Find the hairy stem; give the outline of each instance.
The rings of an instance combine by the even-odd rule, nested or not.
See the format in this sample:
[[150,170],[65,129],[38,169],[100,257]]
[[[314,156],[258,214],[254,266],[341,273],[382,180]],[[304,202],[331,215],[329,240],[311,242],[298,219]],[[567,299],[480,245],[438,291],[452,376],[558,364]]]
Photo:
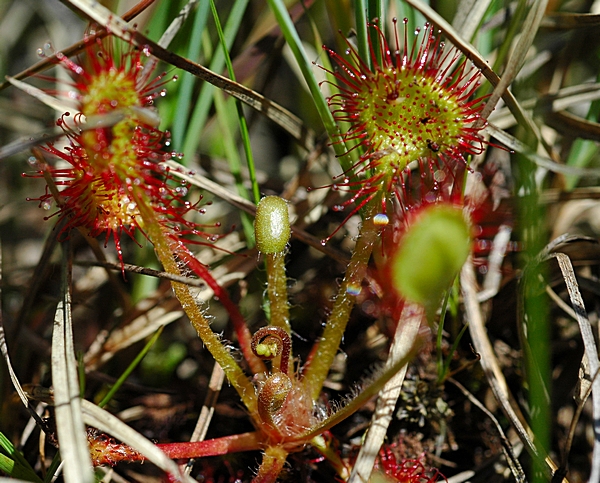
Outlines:
[[[382,390],[386,383],[395,376],[397,372],[413,358],[420,344],[419,338],[417,338],[414,343],[410,351],[389,367],[386,367],[382,374],[371,384],[360,390],[358,394],[343,407],[318,424],[314,426],[306,432],[290,438],[290,441],[304,441],[310,438],[315,438],[321,435],[328,430],[353,414],[357,411],[372,397]],[[322,445],[317,439],[314,444],[318,448]]]
[[263,459],[256,476],[252,481],[252,483],[275,483],[286,461],[287,455],[288,453],[282,448],[278,446],[267,447],[263,456]]
[[177,255],[183,259],[196,275],[203,279],[213,291],[216,296],[227,311],[237,336],[241,351],[251,370],[255,373],[265,372],[266,368],[264,364],[253,352],[251,348],[251,341],[252,337],[245,320],[239,310],[238,306],[232,301],[227,292],[214,278],[206,266],[199,262],[189,250],[186,246],[179,244],[177,251]]
[[304,380],[311,385],[309,389],[314,401],[319,397],[323,384],[339,348],[343,335],[358,293],[365,275],[374,244],[380,234],[380,227],[375,224],[373,219],[381,205],[380,197],[375,197],[366,206],[362,225],[358,239],[344,278],[340,287],[332,312],[326,325],[320,341],[316,346],[316,350],[312,351],[304,368]]
[[[284,251],[272,254],[266,254],[267,285],[270,313],[270,322],[272,326],[279,327],[286,331],[288,335],[292,334],[289,319],[289,304],[287,290],[287,279],[285,267],[285,258]],[[290,353],[288,359],[287,373],[293,373],[293,357],[290,346]],[[274,361],[280,367],[282,367],[283,360]]]
[[156,445],[172,459],[186,459],[203,457],[208,456],[215,456],[239,452],[257,450],[260,446],[261,435],[257,432],[250,432],[209,440],[194,442],[186,442],[176,443],[160,444]]
[[[224,347],[219,338],[211,329],[209,323],[202,313],[187,285],[172,281],[173,290],[176,296],[204,344],[216,361],[221,366],[229,381],[234,386],[243,402],[250,412],[256,411],[256,397],[254,387],[228,350]],[[154,245],[158,257],[166,272],[177,275],[182,275],[174,255],[179,249],[181,242],[178,238],[171,237],[161,225],[156,216],[145,200],[140,200],[138,194],[134,190],[133,195],[144,222],[144,228],[149,238]]]
[[[237,452],[250,451],[259,449],[261,436],[256,432],[251,432],[203,441],[160,444],[156,445],[171,459],[187,459],[211,456],[217,456]],[[91,442],[93,462],[95,466],[108,464],[113,465],[120,461],[134,462],[146,460],[143,455],[127,445],[102,442],[99,440]]]
[[281,327],[289,334],[291,334],[291,329],[289,319],[289,305],[287,293],[287,278],[285,268],[285,259],[283,251],[272,254],[265,254],[268,280],[268,295],[270,306],[270,321],[272,326]]

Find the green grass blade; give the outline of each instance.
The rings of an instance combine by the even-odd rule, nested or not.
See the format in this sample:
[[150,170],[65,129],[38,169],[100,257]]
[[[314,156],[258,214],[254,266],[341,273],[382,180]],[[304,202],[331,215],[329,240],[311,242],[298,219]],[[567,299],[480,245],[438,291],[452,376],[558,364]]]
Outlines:
[[21,453],[15,447],[12,443],[4,434],[0,432],[0,472],[2,472],[13,478],[29,481],[37,483],[41,483],[42,481],[36,474],[35,472]]
[[444,363],[442,350],[443,334],[444,330],[445,318],[447,312],[450,294],[450,291],[446,291],[441,307],[441,313],[439,318],[438,327],[436,338],[437,365],[438,373],[438,380],[442,379],[443,373]]
[[[588,166],[593,158],[598,154],[598,146],[595,141],[580,139],[574,140],[574,142],[568,157],[566,164],[570,166],[580,167],[583,168]],[[578,183],[580,178],[575,176],[567,176],[565,180],[565,189],[569,191],[573,190]]]
[[332,146],[341,163],[343,170],[349,173],[351,172],[351,164],[347,156],[345,156],[347,150],[342,138],[340,131],[330,111],[326,100],[322,94],[318,83],[315,76],[312,71],[312,62],[310,62],[304,49],[300,38],[289,14],[282,0],[268,0],[268,4],[274,13],[278,23],[307,83],[314,102],[326,130],[332,142]]
[[[200,134],[206,122],[213,99],[215,88],[207,83],[204,83],[200,91],[190,122],[187,127],[187,133],[184,140],[182,150],[184,154],[184,159],[191,160],[193,155],[197,149],[201,138]],[[249,0],[239,0],[235,2],[229,15],[224,30],[224,35],[227,49],[230,50],[244,15]],[[214,72],[219,72],[223,70],[225,64],[225,60],[222,50],[217,50],[209,66],[210,70]]]
[[161,326],[129,365],[101,401],[98,405],[101,409],[106,406],[134,370],[139,364],[158,339],[165,326]]
[[[215,105],[217,110],[222,140],[231,173],[234,178],[236,187],[238,192],[243,198],[248,199],[248,194],[243,184],[241,168],[241,163],[234,137],[230,127],[232,123],[229,120],[229,113],[222,92],[216,91],[214,97]],[[240,216],[245,237],[249,246],[254,245],[254,230],[252,221],[249,215],[241,211]]]
[[[596,142],[590,140],[576,139],[572,147],[566,162],[567,165],[583,168],[587,167],[598,152],[598,146]],[[592,102],[586,118],[588,121],[597,122],[600,117],[600,101],[597,100]],[[579,177],[567,176],[565,179],[565,189],[569,191],[575,188],[579,181]],[[597,77],[597,81],[600,81],[600,77]]]
[[57,452],[52,461],[50,465],[47,469],[46,471],[46,475],[44,479],[44,483],[50,483],[55,479],[55,475],[59,468],[61,464],[60,453]]
[[355,23],[358,53],[366,64],[372,68],[372,65],[369,46],[369,39],[367,27],[368,18],[367,17],[367,6],[365,0],[356,0],[354,3]]
[[448,354],[447,358],[444,362],[442,371],[438,374],[438,381],[440,384],[444,382],[448,376],[450,365],[453,359],[454,354],[457,352],[459,344],[463,336],[468,328],[468,324],[465,324],[461,329],[453,343]]
[[[324,55],[320,57],[320,65],[324,70],[327,83],[323,84],[324,95],[332,96],[340,93],[336,79],[332,72],[334,72],[334,68],[331,62],[329,55]],[[355,145],[360,143],[360,140],[351,140],[346,142],[346,148],[351,150],[346,156],[353,164],[357,162],[359,157],[363,152],[362,148],[353,149]],[[306,16],[309,20],[313,37],[316,45],[324,45],[319,28],[312,15],[306,12]],[[345,37],[338,33],[335,37],[340,40],[337,44],[337,52],[344,52],[348,47]],[[342,132],[346,132],[351,128],[351,124],[346,122],[338,122],[338,127]],[[333,24],[334,20],[329,13],[329,21]],[[337,6],[338,10],[343,7]],[[335,10],[335,5],[331,7]],[[366,23],[363,24],[366,29]]]
[[[386,29],[384,11],[382,3],[382,0],[369,0],[368,5],[368,21],[372,22],[377,18],[379,26],[384,33]],[[372,64],[382,65],[382,54],[380,46],[380,40],[378,32],[372,28],[368,33],[370,40],[370,44],[372,47],[372,53],[375,58],[371,60]]]
[[[501,73],[509,55],[515,37],[521,33],[522,25],[523,22],[527,13],[527,1],[518,1],[516,11],[511,17],[510,24],[502,43],[499,47],[496,59],[492,67],[495,72]],[[492,86],[488,86],[489,89]]]
[[146,31],[150,39],[158,39],[161,37],[171,21],[171,19],[175,17],[185,3],[185,1],[180,0],[178,1],[164,1],[156,2],[157,5],[153,12],[150,20],[146,29]]
[[[176,115],[174,118],[172,129],[172,139],[174,150],[181,150],[183,146],[183,142],[190,114],[189,107],[191,105],[194,85],[194,76],[187,72],[183,72],[181,77],[178,96],[176,106]],[[188,50],[186,55],[188,59],[195,61],[199,59],[200,55],[202,35],[206,25],[209,10],[209,6],[207,2],[200,2],[195,15]]]
[[[236,99],[235,102],[240,128],[240,133],[247,162],[254,200],[257,205],[260,200],[260,193],[256,177],[256,173],[250,141],[248,126],[243,111],[242,105],[240,101]],[[223,32],[214,1],[210,0],[210,4],[217,30],[228,72],[231,80],[236,82],[235,74],[227,46],[227,43]],[[238,193],[242,196],[247,198],[247,193],[242,183],[238,187]],[[253,234],[253,229],[250,233],[246,233],[247,240],[252,240]],[[243,219],[247,217],[244,213],[241,220],[246,231],[246,225]]]

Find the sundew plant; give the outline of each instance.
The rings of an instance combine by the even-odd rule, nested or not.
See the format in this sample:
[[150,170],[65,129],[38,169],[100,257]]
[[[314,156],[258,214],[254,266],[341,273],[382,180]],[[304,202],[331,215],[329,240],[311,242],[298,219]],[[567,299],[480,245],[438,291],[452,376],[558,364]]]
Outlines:
[[0,142],[0,347],[2,351],[0,434],[0,476],[17,481],[84,483],[99,481],[320,482],[553,481],[600,481],[600,363],[597,351],[599,227],[597,222],[600,48],[598,2],[385,1],[181,0],[23,2],[0,0],[1,137]]

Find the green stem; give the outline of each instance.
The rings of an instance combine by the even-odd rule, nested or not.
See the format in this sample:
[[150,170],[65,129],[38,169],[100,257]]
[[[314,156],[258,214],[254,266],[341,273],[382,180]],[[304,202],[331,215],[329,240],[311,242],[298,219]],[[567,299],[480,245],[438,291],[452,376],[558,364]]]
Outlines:
[[197,260],[191,251],[190,252],[184,244],[178,244],[175,254],[180,260],[184,262],[191,271],[204,280],[213,291],[215,296],[220,302],[228,313],[239,343],[243,355],[253,373],[257,374],[267,371],[264,363],[253,352],[251,346],[252,337],[245,320],[240,311],[238,306],[231,300],[228,293],[214,278],[207,267]]
[[[269,301],[270,319],[270,325],[284,329],[288,335],[291,335],[291,328],[289,318],[289,304],[287,290],[287,278],[285,268],[285,256],[284,251],[272,254],[265,254],[267,274],[267,288]],[[293,357],[290,355],[287,369],[289,374],[293,374]]]
[[311,440],[311,444],[316,451],[326,458],[328,462],[335,470],[342,481],[347,481],[349,474],[347,463],[342,458],[339,450],[328,443],[322,435],[318,435]]
[[[314,439],[323,434],[323,433],[358,411],[367,401],[378,393],[392,377],[394,377],[402,367],[409,363],[416,354],[418,349],[421,344],[419,337],[417,337],[411,350],[393,364],[385,369],[377,378],[375,382],[361,390],[357,396],[336,412],[317,425],[311,428],[306,432],[291,438],[292,440],[303,441],[310,438]],[[319,448],[320,442],[311,440],[311,443]]]
[[367,204],[359,237],[342,283],[339,290],[333,309],[320,340],[313,351],[304,367],[304,380],[311,383],[310,391],[315,401],[319,396],[324,382],[338,350],[357,295],[360,291],[361,285],[366,273],[373,246],[380,233],[380,228],[373,221],[374,215],[378,213],[378,208],[381,204],[380,197],[376,197]]
[[282,328],[289,334],[291,334],[291,329],[289,319],[289,305],[287,293],[287,278],[285,268],[285,257],[283,252],[271,254],[265,254],[266,261],[268,294],[270,310],[270,324]]
[[[257,410],[256,397],[253,384],[244,373],[233,357],[221,342],[220,338],[213,332],[208,321],[204,316],[187,285],[176,282],[172,282],[173,291],[204,344],[215,360],[221,366],[229,381],[235,388],[246,407],[252,414]],[[172,274],[180,276],[181,272],[174,255],[177,251],[181,242],[178,238],[170,236],[158,221],[147,200],[140,199],[139,193],[134,190],[132,194],[137,205],[144,223],[144,229],[155,248],[158,257],[166,272]]]

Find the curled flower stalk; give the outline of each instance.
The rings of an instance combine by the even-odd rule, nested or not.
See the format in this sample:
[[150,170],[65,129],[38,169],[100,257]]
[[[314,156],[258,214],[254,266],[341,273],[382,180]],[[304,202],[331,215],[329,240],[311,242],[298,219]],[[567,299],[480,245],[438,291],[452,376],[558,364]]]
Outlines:
[[285,330],[280,327],[271,325],[258,330],[253,336],[251,346],[254,353],[259,357],[266,360],[272,360],[279,356],[281,358],[275,362],[274,367],[277,371],[287,375],[289,374],[289,366],[291,355],[291,342],[289,334]]

